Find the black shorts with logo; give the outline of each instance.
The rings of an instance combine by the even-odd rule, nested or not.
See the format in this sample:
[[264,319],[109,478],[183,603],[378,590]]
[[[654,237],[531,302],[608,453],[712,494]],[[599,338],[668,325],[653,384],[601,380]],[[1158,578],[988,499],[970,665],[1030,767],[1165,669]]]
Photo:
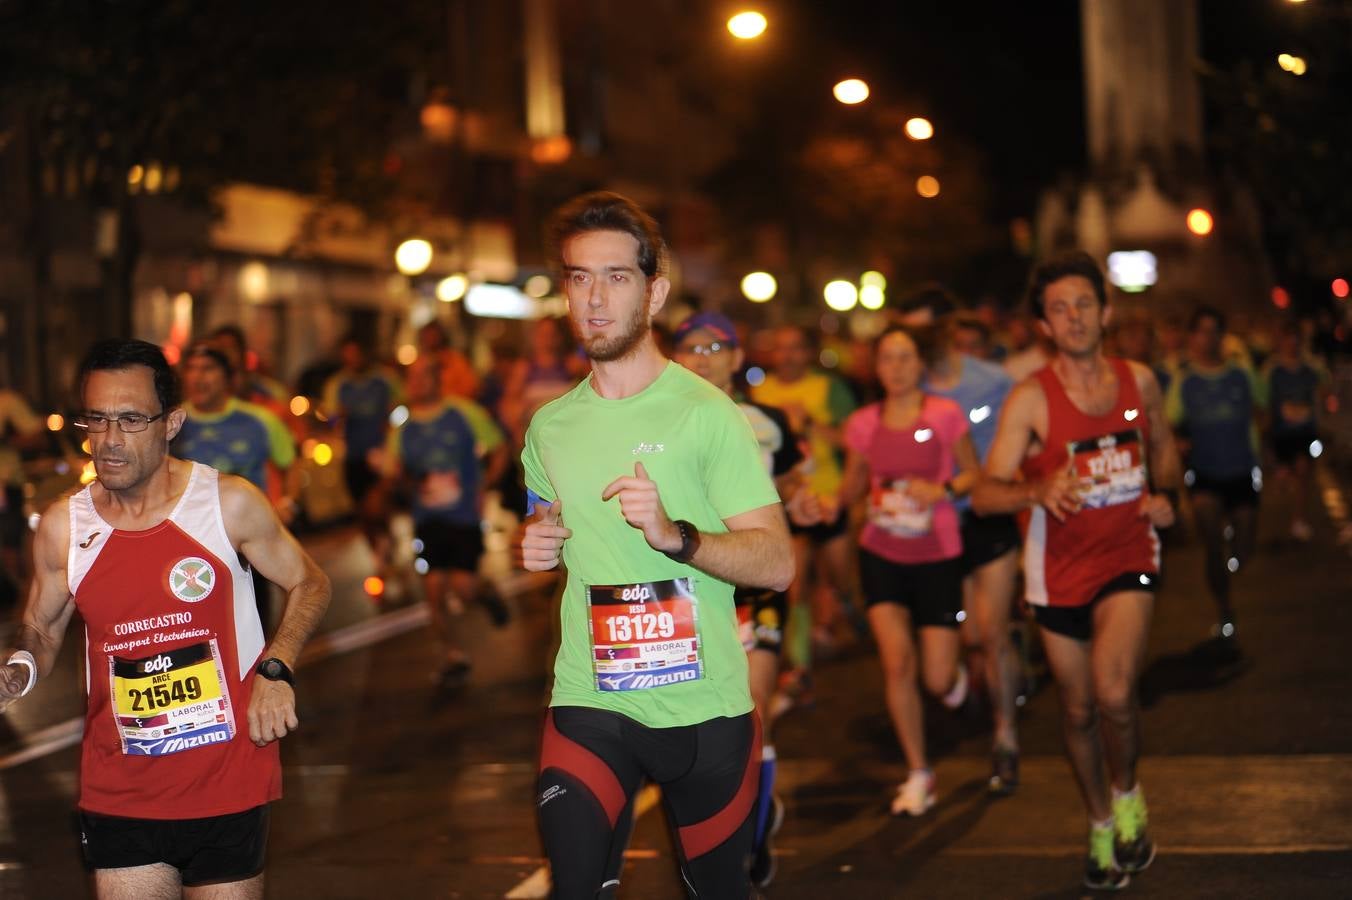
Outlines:
[[264,871],[269,825],[269,806],[263,805],[242,812],[195,819],[154,820],[118,817],[79,811],[82,850],[87,867],[92,870],[136,867],[157,864],[167,864],[179,870],[183,884],[189,886],[247,880]]
[[1054,633],[1080,641],[1090,641],[1093,635],[1093,611],[1098,602],[1112,594],[1130,591],[1143,591],[1153,594],[1158,591],[1159,577],[1158,573],[1127,572],[1122,573],[1106,582],[1088,603],[1081,606],[1061,607],[1031,605],[1035,620],[1039,626]]
[[868,607],[883,603],[896,603],[909,609],[914,627],[936,626],[958,628],[961,620],[963,571],[961,557],[934,562],[902,564],[892,561],[861,548],[859,552],[861,589]]
[[961,536],[963,549],[962,560],[964,574],[968,574],[1018,548],[1021,544],[1021,534],[1016,518],[1011,515],[1001,515],[979,516],[969,508],[962,513],[961,524]]
[[415,523],[415,538],[423,545],[417,556],[425,560],[430,570],[477,571],[480,559],[485,551],[482,529],[478,524],[464,525],[436,519]]

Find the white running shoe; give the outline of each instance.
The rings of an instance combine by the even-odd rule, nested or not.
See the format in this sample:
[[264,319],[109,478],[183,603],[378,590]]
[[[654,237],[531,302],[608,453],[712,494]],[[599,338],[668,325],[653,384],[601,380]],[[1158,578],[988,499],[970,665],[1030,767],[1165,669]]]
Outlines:
[[961,708],[967,699],[969,687],[969,678],[965,663],[959,662],[957,666],[956,678],[952,687],[941,699],[944,706],[952,711]]
[[930,770],[913,770],[906,781],[898,787],[897,792],[891,803],[891,814],[896,815],[904,814],[917,817],[928,811],[936,803],[935,776]]

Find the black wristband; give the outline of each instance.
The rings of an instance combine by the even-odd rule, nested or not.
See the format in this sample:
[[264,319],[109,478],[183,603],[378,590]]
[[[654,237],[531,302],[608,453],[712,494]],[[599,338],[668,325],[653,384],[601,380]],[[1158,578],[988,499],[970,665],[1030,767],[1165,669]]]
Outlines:
[[700,533],[696,527],[686,520],[677,520],[672,523],[678,528],[682,541],[681,547],[674,551],[661,551],[668,557],[678,562],[687,563],[693,558],[700,545]]

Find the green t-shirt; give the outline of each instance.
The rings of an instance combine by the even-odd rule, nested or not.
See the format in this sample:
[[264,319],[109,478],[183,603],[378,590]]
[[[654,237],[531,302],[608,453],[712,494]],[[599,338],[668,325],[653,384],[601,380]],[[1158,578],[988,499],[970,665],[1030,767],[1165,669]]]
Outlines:
[[[738,637],[732,586],[650,548],[641,532],[624,521],[617,497],[603,503],[601,493],[616,478],[632,474],[638,461],[658,487],[665,511],[672,520],[684,519],[706,533],[726,532],[725,519],[780,502],[746,417],[728,396],[679,365],[670,363],[641,393],[615,401],[599,397],[588,379],[535,413],[527,433],[522,458],[527,488],[546,502],[562,500],[562,523],[573,532],[561,551],[568,578],[561,609],[561,634],[551,706],[590,706],[620,713],[650,727],[686,726],[722,716],[739,716],[751,710],[746,656]],[[587,586],[636,584],[685,577],[693,578],[697,613],[697,639],[703,667],[702,678],[637,690],[599,690],[596,679]]]

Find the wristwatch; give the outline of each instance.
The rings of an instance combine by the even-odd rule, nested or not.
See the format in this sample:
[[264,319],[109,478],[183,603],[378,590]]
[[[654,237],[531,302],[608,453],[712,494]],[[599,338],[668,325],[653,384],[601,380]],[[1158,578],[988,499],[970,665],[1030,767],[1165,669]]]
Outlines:
[[294,688],[295,684],[294,675],[291,669],[283,662],[275,657],[269,657],[261,662],[256,669],[256,673],[263,678],[273,681],[283,681],[290,685]]
[[698,550],[700,543],[700,533],[696,527],[686,520],[677,520],[672,523],[678,528],[682,541],[681,547],[674,551],[662,551],[666,556],[678,562],[688,563]]

